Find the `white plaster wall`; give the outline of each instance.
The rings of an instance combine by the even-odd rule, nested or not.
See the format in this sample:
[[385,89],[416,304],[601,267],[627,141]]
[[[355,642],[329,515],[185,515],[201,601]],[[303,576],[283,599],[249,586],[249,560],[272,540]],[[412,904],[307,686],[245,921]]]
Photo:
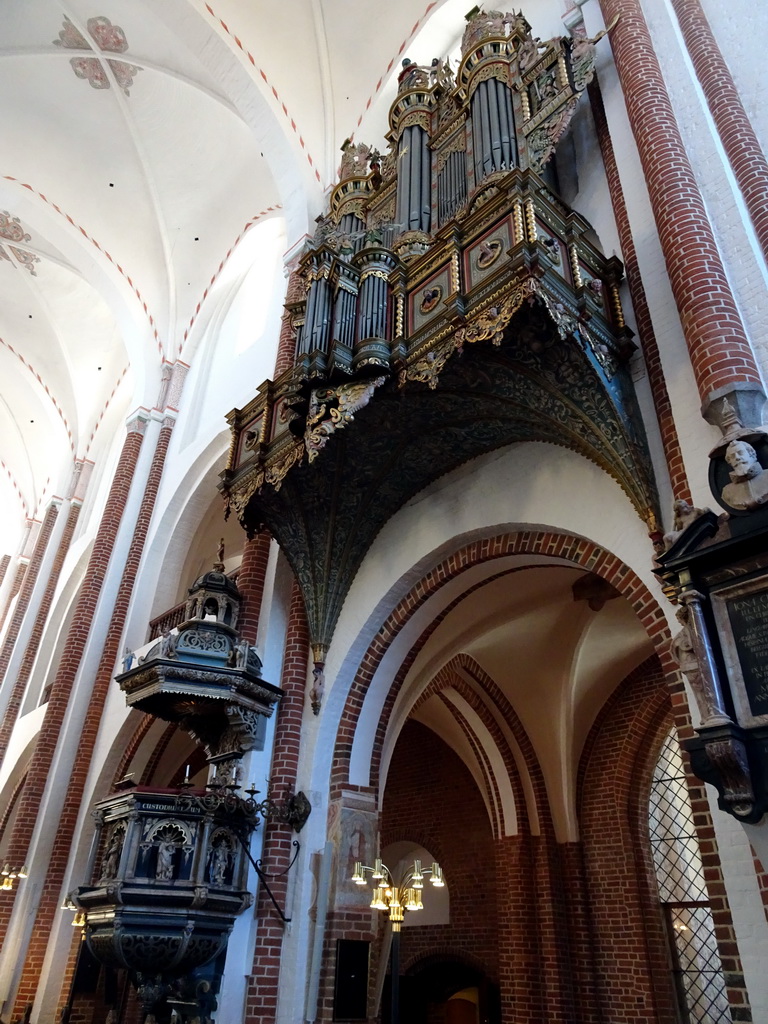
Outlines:
[[747,0],[729,0],[727,5],[715,0],[699,0],[741,97],[741,101],[762,146],[764,152],[768,152],[768,82],[764,71],[765,43],[768,38],[768,5]]
[[765,968],[768,957],[768,925],[757,882],[749,838],[743,826],[732,817],[718,810],[716,791],[708,785],[707,788],[726,888],[744,971],[745,979],[755,1022],[768,1021],[768,973]]
[[[766,365],[768,346],[765,330],[768,319],[768,271],[760,254],[743,200],[688,54],[669,0],[642,0],[645,12],[684,143],[712,223],[730,282],[746,328],[762,366]],[[760,19],[765,20],[764,12],[750,30],[760,33]]]

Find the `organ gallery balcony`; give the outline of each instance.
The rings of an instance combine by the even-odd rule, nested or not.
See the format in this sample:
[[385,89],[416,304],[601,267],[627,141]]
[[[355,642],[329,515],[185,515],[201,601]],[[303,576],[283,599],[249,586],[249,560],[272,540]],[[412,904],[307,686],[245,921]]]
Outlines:
[[303,588],[316,663],[321,666],[347,590],[375,534],[403,503],[438,476],[483,453],[514,442],[537,440],[567,446],[600,466],[619,483],[651,531],[656,528],[657,498],[643,430],[626,364],[634,346],[620,304],[621,262],[598,251],[589,223],[561,200],[542,175],[591,75],[593,40],[534,40],[524,16],[475,12],[468,17],[461,62],[456,71],[444,60],[423,68],[405,61],[391,114],[386,157],[366,145],[344,142],[340,179],[313,239],[307,243],[287,308],[296,340],[293,365],[275,380],[262,383],[253,401],[229,415],[233,439],[221,486],[228,506],[250,535],[266,526],[279,541]]

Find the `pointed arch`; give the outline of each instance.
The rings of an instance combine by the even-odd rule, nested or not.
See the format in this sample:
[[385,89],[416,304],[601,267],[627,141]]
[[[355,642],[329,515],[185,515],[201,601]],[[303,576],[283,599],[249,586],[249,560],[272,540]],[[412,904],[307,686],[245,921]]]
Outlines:
[[[350,779],[350,767],[361,721],[365,718],[366,697],[379,667],[394,641],[415,613],[446,585],[475,566],[513,556],[535,557],[542,564],[550,563],[577,567],[600,576],[609,582],[630,604],[651,641],[666,672],[676,672],[669,650],[670,634],[665,615],[657,600],[637,574],[614,554],[585,538],[558,532],[531,528],[506,532],[461,545],[422,575],[388,614],[361,659],[348,691],[338,726],[331,769],[331,796],[338,796],[343,789],[355,788]],[[432,618],[400,663],[393,675],[378,715],[370,746],[361,760],[370,764],[370,786],[378,790],[392,714],[398,695],[418,653],[439,624],[470,593],[489,581],[485,579],[464,591]],[[511,571],[507,567],[499,576]]]

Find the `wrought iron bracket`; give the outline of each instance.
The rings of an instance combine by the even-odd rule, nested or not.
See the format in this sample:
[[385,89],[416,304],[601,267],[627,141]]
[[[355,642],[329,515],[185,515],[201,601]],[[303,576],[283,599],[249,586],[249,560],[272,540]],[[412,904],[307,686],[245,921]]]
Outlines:
[[[288,918],[282,910],[269,886],[266,873],[261,866],[261,862],[254,859],[250,851],[248,840],[239,834],[239,832],[235,832],[249,861],[256,871],[260,881],[282,921],[287,924],[291,922],[293,918]],[[285,870],[274,877],[280,877],[288,872],[295,862],[301,849],[299,841],[294,839],[292,845],[295,849],[294,855],[290,863]]]

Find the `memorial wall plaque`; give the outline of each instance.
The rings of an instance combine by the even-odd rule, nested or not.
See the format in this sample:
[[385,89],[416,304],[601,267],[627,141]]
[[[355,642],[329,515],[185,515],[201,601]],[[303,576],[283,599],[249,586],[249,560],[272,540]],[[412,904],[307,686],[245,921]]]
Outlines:
[[725,588],[712,594],[712,602],[734,700],[737,719],[742,726],[768,725],[768,579],[764,576],[759,579]]

